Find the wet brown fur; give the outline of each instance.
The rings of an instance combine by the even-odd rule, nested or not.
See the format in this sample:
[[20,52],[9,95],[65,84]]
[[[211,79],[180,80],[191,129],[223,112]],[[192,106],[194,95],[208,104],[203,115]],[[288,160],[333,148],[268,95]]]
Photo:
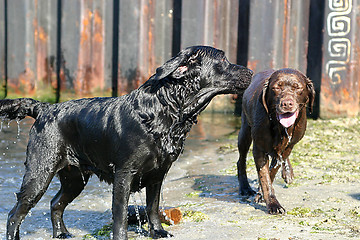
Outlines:
[[[315,93],[312,82],[303,74],[299,71],[294,69],[282,69],[278,70],[270,70],[258,73],[253,78],[252,82],[243,95],[242,112],[242,124],[238,139],[239,159],[237,164],[238,170],[239,189],[240,195],[255,195],[248,182],[246,171],[246,155],[253,140],[253,154],[258,174],[261,190],[254,200],[259,201],[263,198],[266,204],[269,214],[275,214],[284,213],[285,211],[276,198],[274,189],[272,185],[276,174],[280,167],[282,167],[282,176],[287,183],[291,183],[294,177],[293,170],[289,160],[289,156],[295,144],[301,140],[305,133],[307,122],[306,105],[309,104],[311,112],[313,104]],[[296,121],[292,126],[286,128],[281,125],[277,118],[278,113],[299,111]],[[269,158],[273,159],[269,165]]]

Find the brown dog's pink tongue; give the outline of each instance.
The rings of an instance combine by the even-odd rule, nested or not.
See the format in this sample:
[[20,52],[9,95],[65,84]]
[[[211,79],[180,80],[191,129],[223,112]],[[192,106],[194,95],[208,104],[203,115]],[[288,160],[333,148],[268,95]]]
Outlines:
[[287,128],[293,125],[294,124],[296,119],[298,115],[298,111],[293,112],[295,113],[291,113],[279,114],[278,116],[279,122],[286,128]]

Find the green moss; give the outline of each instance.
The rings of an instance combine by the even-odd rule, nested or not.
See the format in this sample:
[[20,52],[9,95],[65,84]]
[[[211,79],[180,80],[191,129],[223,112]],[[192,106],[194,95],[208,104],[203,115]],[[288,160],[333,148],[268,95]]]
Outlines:
[[237,145],[236,145],[232,143],[228,143],[226,144],[225,144],[219,147],[218,152],[218,153],[223,154],[227,154],[232,152],[236,152],[238,150]]
[[185,211],[183,215],[185,221],[186,220],[194,222],[202,222],[209,219],[209,217],[205,214],[199,211],[198,211],[189,210]]
[[[315,120],[309,119],[306,133],[302,140],[296,144],[289,158],[294,168],[295,179],[293,184],[287,185],[290,187],[296,187],[302,185],[307,184],[311,181],[316,184],[326,184],[334,182],[339,182],[343,183],[350,182],[358,182],[360,178],[360,143],[360,117],[348,118],[332,120]],[[232,154],[237,153],[237,140],[228,138],[229,143],[224,143],[218,150],[219,153],[226,154]],[[252,154],[251,147],[248,153],[247,160],[247,166],[248,176],[256,175],[256,171]],[[234,159],[234,164],[221,172],[226,175],[237,175],[236,159]]]
[[287,211],[288,216],[289,215],[293,215],[299,217],[304,217],[308,216],[311,212],[311,209],[310,208],[300,207],[296,207],[292,209],[293,210]]
[[103,226],[101,229],[95,230],[92,234],[88,234],[83,237],[84,240],[101,239],[110,239],[112,230],[112,224],[111,224]]
[[351,209],[350,208],[349,213],[351,217],[356,219],[360,220],[360,207],[355,207],[357,208]]
[[196,197],[196,198],[199,197],[200,193],[202,193],[202,191],[196,191],[192,192],[184,195],[187,197],[193,198]]

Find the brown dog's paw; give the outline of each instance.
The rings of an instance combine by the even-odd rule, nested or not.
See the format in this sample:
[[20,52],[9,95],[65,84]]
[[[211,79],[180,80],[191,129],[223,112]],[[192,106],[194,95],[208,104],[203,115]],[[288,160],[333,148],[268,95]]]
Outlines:
[[294,178],[294,174],[289,174],[288,172],[284,172],[283,170],[282,175],[282,177],[284,180],[286,184],[291,184],[293,182]]
[[259,203],[264,202],[264,199],[262,193],[258,192],[257,192],[255,197],[254,200],[255,203]]
[[291,166],[292,165],[287,165],[282,167],[282,177],[284,180],[286,184],[290,184],[292,183],[294,179],[294,175],[293,170]]
[[270,196],[269,201],[269,203],[267,205],[268,213],[271,214],[275,215],[276,214],[284,214],[286,211],[280,204],[275,197],[276,196]]

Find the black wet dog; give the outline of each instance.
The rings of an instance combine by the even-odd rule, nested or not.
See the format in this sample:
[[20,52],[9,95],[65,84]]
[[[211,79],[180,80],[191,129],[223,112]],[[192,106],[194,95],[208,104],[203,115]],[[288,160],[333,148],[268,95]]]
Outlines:
[[31,128],[26,158],[26,170],[20,192],[17,195],[17,203],[9,214],[7,226],[7,239],[19,239],[19,226],[29,211],[42,197],[53,177],[58,174],[62,187],[51,202],[51,216],[54,237],[62,238],[71,237],[63,222],[63,213],[66,206],[82,192],[91,174],[96,174],[100,179],[113,184],[113,239],[127,239],[127,207],[130,193],[146,187],[146,202],[150,233],[153,238],[170,236],[162,227],[158,216],[159,198],[162,182],[171,165],[182,152],[186,135],[196,121],[198,115],[216,95],[242,92],[249,84],[252,74],[247,68],[229,63],[223,51],[209,47],[195,46],[186,49],[157,69],[155,74],[138,89],[125,96],[114,98],[97,98],[74,100],[52,105],[39,102],[29,98],[0,101],[0,115],[9,119],[21,119],[29,115],[37,120]]

